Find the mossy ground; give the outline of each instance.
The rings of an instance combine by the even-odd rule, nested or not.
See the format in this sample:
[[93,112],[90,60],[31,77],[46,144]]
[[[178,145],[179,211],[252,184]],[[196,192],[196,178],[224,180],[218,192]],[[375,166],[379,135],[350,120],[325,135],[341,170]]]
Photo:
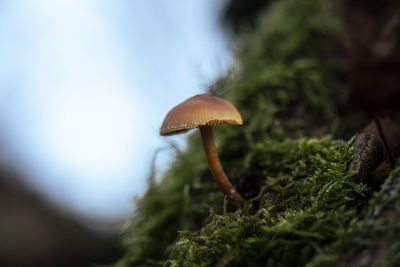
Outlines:
[[217,145],[223,166],[234,184],[248,201],[243,209],[232,213],[212,179],[206,164],[198,132],[189,136],[187,150],[179,156],[160,182],[151,186],[144,197],[137,201],[135,214],[123,235],[128,252],[116,266],[299,266],[358,265],[396,266],[399,262],[400,244],[395,240],[400,234],[400,224],[397,219],[400,211],[399,185],[400,169],[395,170],[379,192],[374,192],[366,186],[349,182],[352,173],[347,170],[352,154],[351,141],[334,140],[335,132],[343,132],[338,110],[346,101],[348,81],[347,76],[351,64],[344,55],[347,43],[346,33],[332,1],[324,0],[281,0],[272,2],[261,16],[257,28],[240,39],[236,52],[238,67],[210,87],[210,93],[231,100],[243,115],[244,126],[220,126],[215,128]]
[[347,231],[346,227],[353,218],[357,216],[357,208],[365,204],[368,191],[364,186],[347,182],[350,174],[346,172],[347,163],[351,157],[350,145],[339,141],[306,139],[308,140],[288,141],[273,145],[268,143],[258,146],[252,156],[249,172],[254,168],[262,170],[264,179],[260,194],[249,202],[244,209],[235,213],[224,212],[221,216],[211,212],[212,221],[198,231],[180,231],[180,238],[177,243],[170,262],[174,266],[212,266],[219,262],[221,266],[303,266],[318,254],[322,254],[326,247],[336,240],[343,233]]

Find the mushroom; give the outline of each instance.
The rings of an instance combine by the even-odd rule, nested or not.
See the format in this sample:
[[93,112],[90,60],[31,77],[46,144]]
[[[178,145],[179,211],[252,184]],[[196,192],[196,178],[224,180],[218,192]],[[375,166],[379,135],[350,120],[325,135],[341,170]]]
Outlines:
[[173,108],[166,116],[160,130],[160,135],[165,136],[171,135],[184,132],[194,128],[199,128],[207,161],[212,175],[217,183],[220,189],[227,197],[232,204],[237,208],[243,207],[244,201],[242,197],[232,185],[224,171],[219,160],[215,145],[212,127],[224,123],[238,125],[242,125],[242,119],[240,114],[236,108],[229,102],[223,99],[207,94],[200,94],[190,98]]

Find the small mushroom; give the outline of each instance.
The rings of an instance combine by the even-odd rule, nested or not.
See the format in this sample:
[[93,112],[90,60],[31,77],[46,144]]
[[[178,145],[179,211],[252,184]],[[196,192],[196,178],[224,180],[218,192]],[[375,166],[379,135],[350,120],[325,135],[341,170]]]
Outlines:
[[228,198],[233,205],[237,208],[242,208],[245,201],[232,185],[224,171],[219,160],[215,145],[212,127],[224,123],[242,125],[242,119],[240,114],[236,108],[229,102],[223,99],[207,94],[200,94],[190,98],[173,108],[166,116],[160,130],[160,135],[165,136],[185,132],[194,128],[199,128],[203,142],[203,146],[209,167],[212,174],[220,189]]

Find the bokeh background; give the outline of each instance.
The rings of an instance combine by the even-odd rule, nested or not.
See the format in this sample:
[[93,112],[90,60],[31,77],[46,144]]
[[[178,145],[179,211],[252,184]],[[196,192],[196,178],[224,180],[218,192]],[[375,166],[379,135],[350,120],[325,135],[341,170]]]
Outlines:
[[184,137],[166,138],[159,137],[159,127],[169,109],[192,95],[203,92],[219,76],[227,71],[233,64],[230,42],[231,35],[223,30],[221,20],[226,4],[225,0],[167,1],[155,0],[151,1],[37,0],[1,0],[0,5],[0,246],[0,266],[19,266],[35,264],[63,263],[67,266],[96,262],[103,263],[115,261],[122,253],[118,235],[122,225],[133,212],[134,198],[144,193],[149,172],[156,170],[157,177],[167,168],[176,149],[185,149]]

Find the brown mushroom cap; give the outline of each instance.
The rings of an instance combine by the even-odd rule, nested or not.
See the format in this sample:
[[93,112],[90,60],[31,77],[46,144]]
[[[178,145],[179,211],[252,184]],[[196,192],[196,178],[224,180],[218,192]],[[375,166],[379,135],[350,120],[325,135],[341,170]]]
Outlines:
[[223,123],[236,124],[242,125],[242,119],[240,114],[236,108],[229,102],[223,99],[207,94],[200,94],[190,98],[173,108],[166,116],[160,130],[160,135],[171,135],[187,131],[187,130],[201,126],[215,126]]

